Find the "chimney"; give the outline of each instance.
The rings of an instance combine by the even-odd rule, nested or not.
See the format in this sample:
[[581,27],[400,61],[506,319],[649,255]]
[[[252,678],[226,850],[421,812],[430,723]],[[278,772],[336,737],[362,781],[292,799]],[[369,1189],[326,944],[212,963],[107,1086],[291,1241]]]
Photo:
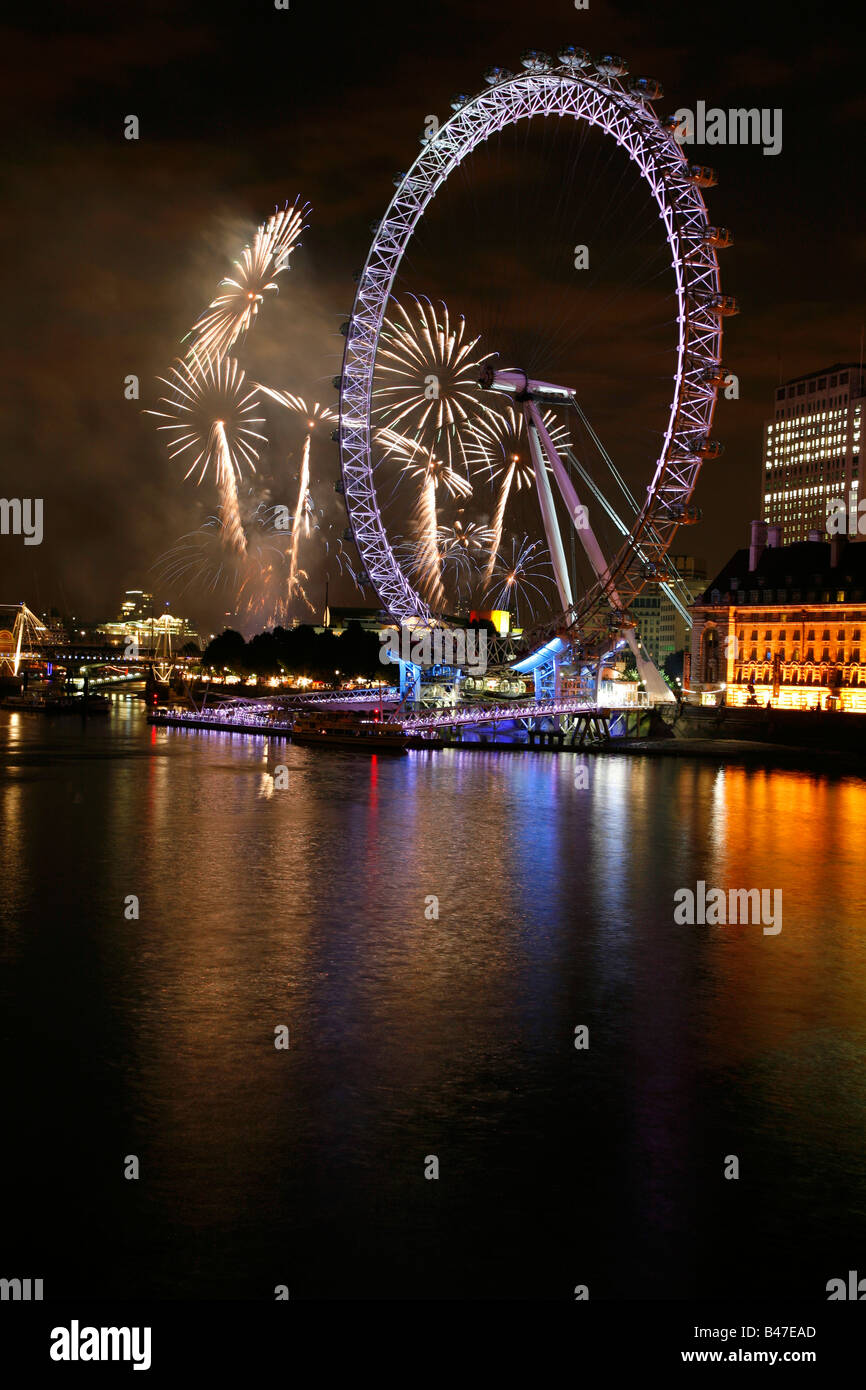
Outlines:
[[757,520],[752,520],[751,527],[749,561],[749,572],[752,573],[756,571],[759,561],[767,542],[767,534],[768,530],[767,523]]
[[768,527],[767,536],[767,544],[768,548],[779,549],[782,545],[783,527],[775,524]]
[[847,537],[843,535],[833,535],[830,540],[830,565],[832,569],[837,569],[841,561],[847,542]]

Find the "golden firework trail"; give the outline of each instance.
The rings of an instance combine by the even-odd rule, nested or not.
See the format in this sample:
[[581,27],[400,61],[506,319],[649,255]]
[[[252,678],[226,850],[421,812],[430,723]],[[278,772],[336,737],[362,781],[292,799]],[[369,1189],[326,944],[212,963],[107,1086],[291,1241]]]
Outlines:
[[438,522],[436,502],[436,485],[429,474],[422,486],[415,513],[416,529],[419,537],[416,550],[418,571],[425,585],[428,601],[438,607],[443,606],[445,601],[438,542]]
[[303,446],[299,479],[299,490],[293,520],[290,568],[288,582],[288,595],[292,595],[298,571],[299,548],[301,529],[301,519],[305,511],[306,500],[309,490],[309,473],[310,437],[307,433]]
[[297,590],[309,602],[298,586],[298,577],[301,572],[298,567],[299,549],[302,521],[305,538],[310,537],[310,516],[313,506],[310,490],[310,454],[313,431],[321,424],[335,422],[338,418],[337,413],[329,407],[316,402],[310,405],[301,398],[290,393],[273,389],[260,384],[259,389],[286,408],[296,413],[306,421],[306,431],[302,451],[299,475],[299,487],[293,521],[290,571],[288,582],[289,598]]
[[441,581],[441,569],[439,549],[439,518],[437,493],[440,488],[452,499],[464,499],[472,495],[472,485],[463,475],[455,471],[442,459],[428,454],[422,444],[408,436],[401,435],[387,427],[382,427],[376,434],[376,441],[385,445],[387,454],[406,461],[402,463],[402,471],[420,483],[420,491],[412,515],[413,525],[417,539],[415,567],[426,588],[428,601],[436,605],[444,604],[445,596]]
[[[463,447],[468,465],[477,472],[483,471],[491,482],[501,477],[491,528],[491,538],[484,578],[485,585],[490,583],[501,542],[507,505],[513,488],[518,491],[534,486],[534,472],[523,413],[509,404],[502,409],[493,411],[473,423]],[[569,432],[549,409],[542,417],[552,441],[558,450],[564,450],[570,442]]]
[[250,329],[267,292],[277,292],[276,276],[288,267],[288,258],[304,228],[304,218],[309,210],[308,205],[300,206],[296,203],[277,212],[258,228],[251,245],[246,246],[237,262],[235,276],[224,279],[219,286],[221,291],[198,319],[191,332],[191,351],[222,355],[227,353],[240,336]]
[[244,551],[246,544],[238,508],[237,480],[243,477],[244,465],[254,473],[258,453],[254,441],[268,442],[253,426],[264,422],[262,417],[254,415],[260,404],[254,390],[246,390],[245,375],[235,359],[192,352],[171,369],[171,378],[159,378],[173,394],[159,399],[165,409],[145,412],[165,421],[158,429],[167,433],[169,455],[172,459],[181,457],[187,465],[185,480],[198,470],[197,485],[212,471],[219,491],[226,538],[234,549]]
[[461,455],[461,432],[477,418],[489,412],[478,385],[481,364],[493,354],[478,352],[479,337],[469,338],[462,315],[452,324],[447,305],[412,295],[405,304],[396,298],[382,328],[376,366],[380,384],[373,389],[372,410],[376,421],[418,441],[429,457],[438,456],[451,471]]
[[451,498],[467,498],[473,493],[463,457],[463,442],[472,424],[490,412],[478,384],[481,366],[492,354],[479,351],[479,338],[468,336],[464,317],[452,321],[447,304],[412,295],[404,302],[395,298],[382,329],[376,363],[377,379],[371,403],[374,426],[390,432],[398,442],[388,449],[405,457],[404,472],[419,483],[419,494],[413,517],[416,528],[419,569],[432,604],[444,604],[439,553],[438,493],[441,488]]

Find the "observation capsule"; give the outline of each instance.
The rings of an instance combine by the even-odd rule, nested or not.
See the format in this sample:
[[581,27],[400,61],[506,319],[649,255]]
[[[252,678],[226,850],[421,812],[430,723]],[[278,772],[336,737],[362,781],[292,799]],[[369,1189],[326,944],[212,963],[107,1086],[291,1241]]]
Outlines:
[[704,244],[712,246],[717,249],[726,249],[733,245],[733,236],[729,229],[720,227],[708,227],[705,231],[702,239]]
[[609,77],[616,77],[625,75],[628,71],[628,63],[622,56],[615,54],[606,54],[593,61],[595,68],[602,74]]
[[591,61],[589,52],[585,49],[569,45],[564,47],[558,51],[557,57],[561,65],[575,71],[588,67]]
[[534,50],[526,50],[521,55],[521,60],[522,65],[532,72],[537,73],[548,72],[553,65],[553,61],[550,56],[540,51]]
[[702,518],[702,510],[693,504],[683,503],[673,503],[667,509],[667,516],[677,521],[682,525],[689,525],[698,524]]
[[718,294],[713,297],[712,302],[709,307],[711,308],[722,317],[733,316],[739,313],[739,307],[738,302],[734,296]]
[[706,385],[716,388],[723,386],[727,380],[728,374],[727,368],[720,363],[706,367],[699,375],[700,381]]
[[661,99],[664,94],[662,85],[658,80],[648,77],[638,77],[632,79],[629,85],[629,90],[635,95],[644,100],[652,102]]

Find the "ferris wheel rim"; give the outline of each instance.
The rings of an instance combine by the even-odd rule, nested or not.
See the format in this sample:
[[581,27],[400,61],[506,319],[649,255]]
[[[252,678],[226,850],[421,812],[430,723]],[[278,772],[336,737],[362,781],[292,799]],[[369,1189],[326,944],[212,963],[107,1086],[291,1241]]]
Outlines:
[[371,398],[381,330],[401,259],[433,196],[469,154],[499,131],[540,114],[586,121],[613,138],[639,170],[656,203],[671,253],[676,287],[678,333],[673,395],[664,439],[643,504],[609,564],[609,579],[589,586],[573,610],[573,623],[586,626],[610,608],[609,591],[625,592],[624,610],[648,582],[655,563],[667,555],[695,486],[710,439],[721,366],[723,296],[712,228],[696,176],[669,126],[664,127],[649,102],[610,73],[577,71],[565,63],[500,79],[464,102],[426,143],[401,181],[375,233],[358,285],[346,335],[339,386],[339,443],[343,488],[352,534],[371,584],[389,615],[401,623],[434,624],[435,613],[406,576],[386,533],[378,502],[372,460]]

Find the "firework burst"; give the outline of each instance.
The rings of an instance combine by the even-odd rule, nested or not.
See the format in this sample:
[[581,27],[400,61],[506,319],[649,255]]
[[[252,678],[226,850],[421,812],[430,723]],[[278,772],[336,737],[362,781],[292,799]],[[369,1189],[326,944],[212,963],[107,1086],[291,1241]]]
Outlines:
[[226,537],[233,548],[240,551],[245,549],[244,533],[239,514],[237,484],[246,465],[254,474],[257,457],[256,441],[267,442],[266,437],[252,427],[264,421],[253,413],[260,407],[254,390],[247,390],[243,371],[234,359],[198,355],[193,352],[171,369],[171,379],[159,378],[172,392],[159,401],[166,409],[146,412],[166,421],[157,428],[167,433],[169,455],[172,459],[180,457],[187,466],[185,480],[198,470],[198,485],[212,471],[220,493],[222,513]]
[[520,540],[512,539],[510,555],[498,554],[494,568],[494,581],[485,594],[485,601],[490,600],[491,608],[511,611],[514,615],[515,623],[521,623],[521,605],[531,618],[534,614],[533,596],[546,601],[547,595],[541,585],[552,581],[552,569],[544,543],[540,540],[531,541],[527,536]]
[[376,366],[382,381],[373,391],[373,412],[376,420],[415,440],[429,457],[438,456],[451,471],[461,456],[461,433],[475,418],[489,411],[478,386],[481,365],[491,354],[478,352],[479,337],[469,338],[462,315],[453,324],[446,304],[411,295],[406,304],[394,299],[391,316],[383,324]]
[[467,593],[471,593],[481,579],[482,561],[493,540],[493,532],[491,528],[473,522],[463,523],[458,516],[453,526],[439,526],[438,543],[440,573],[453,573],[458,599],[463,596],[464,585]]
[[293,518],[291,560],[288,584],[290,597],[294,589],[296,579],[301,573],[298,567],[301,530],[308,539],[311,533],[311,519],[316,513],[310,490],[310,454],[313,432],[318,426],[337,421],[338,415],[332,409],[317,402],[310,404],[290,393],[260,386],[260,390],[286,408],[302,417],[307,428],[302,449],[299,473],[299,489]]
[[288,267],[288,259],[304,227],[304,219],[309,207],[296,204],[276,212],[258,228],[252,243],[246,247],[235,264],[235,276],[224,279],[219,286],[221,291],[202,314],[191,331],[192,352],[223,355],[251,327],[267,292],[277,292],[276,276]]
[[444,560],[458,554],[465,556],[472,562],[477,563],[478,558],[485,552],[490,543],[492,532],[491,528],[471,522],[465,524],[458,518],[452,527],[440,526],[439,537],[440,551]]
[[[496,503],[491,528],[492,533],[484,579],[489,584],[493,574],[501,542],[507,505],[512,492],[533,487],[534,473],[524,414],[508,404],[503,410],[489,413],[473,423],[464,445],[467,462],[476,472],[483,472],[492,484],[499,478]],[[552,442],[560,452],[571,442],[568,432],[551,410],[542,416]]]
[[434,494],[440,487],[452,498],[466,498],[472,495],[472,484],[441,459],[429,457],[419,464],[411,461],[403,465],[403,471],[420,481],[422,488],[428,484],[433,488]]

